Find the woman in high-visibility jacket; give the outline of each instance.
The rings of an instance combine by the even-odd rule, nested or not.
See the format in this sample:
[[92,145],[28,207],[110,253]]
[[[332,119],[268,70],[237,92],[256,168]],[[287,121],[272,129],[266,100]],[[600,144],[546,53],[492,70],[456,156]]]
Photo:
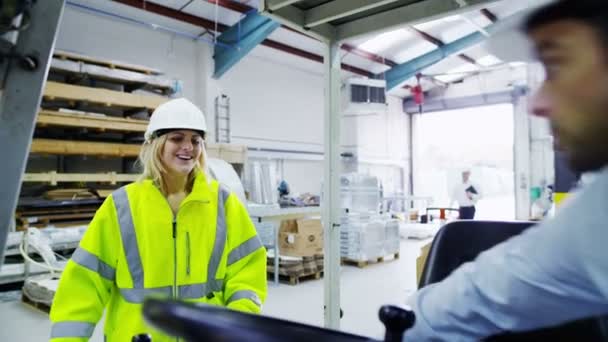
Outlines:
[[151,117],[139,158],[144,170],[141,180],[118,189],[106,199],[95,215],[78,247],[62,274],[50,313],[52,323],[51,340],[55,342],[66,341],[88,341],[105,309],[106,313],[104,333],[108,342],[124,342],[139,334],[150,334],[154,342],[174,340],[146,324],[142,315],[142,302],[147,295],[163,295],[181,300],[219,305],[246,312],[259,313],[267,292],[266,269],[266,253],[244,206],[236,196],[205,173],[205,152],[203,141],[206,128],[204,114],[186,99],[174,99],[158,107]]

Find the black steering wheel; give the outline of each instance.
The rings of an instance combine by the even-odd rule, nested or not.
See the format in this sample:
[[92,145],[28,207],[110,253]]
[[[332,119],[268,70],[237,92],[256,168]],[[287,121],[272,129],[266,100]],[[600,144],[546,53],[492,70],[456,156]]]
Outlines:
[[[221,307],[202,304],[185,303],[173,300],[148,299],[144,302],[143,309],[144,316],[149,323],[166,333],[190,341],[260,341],[277,342],[281,341],[300,342],[320,341],[343,342],[374,341],[368,338],[328,329],[303,324],[285,320],[238,312]],[[394,306],[384,306],[380,309],[379,317],[386,327],[385,342],[401,342],[405,331],[414,325],[415,319],[414,313]],[[147,334],[134,336],[133,341],[142,342],[152,341]]]

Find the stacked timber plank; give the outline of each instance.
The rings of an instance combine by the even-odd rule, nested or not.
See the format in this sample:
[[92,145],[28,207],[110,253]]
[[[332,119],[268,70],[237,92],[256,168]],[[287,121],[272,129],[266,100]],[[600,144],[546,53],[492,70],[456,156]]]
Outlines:
[[[65,51],[55,51],[52,59],[49,76],[43,94],[43,100],[37,118],[35,134],[31,146],[28,167],[23,177],[25,196],[49,200],[49,190],[62,192],[65,187],[68,199],[76,201],[85,199],[81,192],[71,199],[70,190],[77,188],[93,189],[87,194],[101,200],[120,186],[137,180],[139,175],[135,173],[134,163],[138,156],[151,113],[161,104],[168,100],[178,82],[164,76],[159,70],[112,60],[107,60]],[[66,226],[72,223],[79,225],[91,218],[95,211],[89,208],[79,211],[54,207],[43,212],[23,210],[16,213],[16,226],[21,229],[57,224]],[[247,147],[225,144],[208,144],[208,156],[223,159],[242,169],[247,157]]]
[[[162,76],[160,71],[146,67],[110,60],[106,60],[69,52],[56,51],[53,57],[49,78],[44,89],[42,106],[37,119],[37,130],[31,146],[30,154],[46,156],[90,156],[106,158],[129,158],[134,159],[138,156],[141,144],[141,138],[147,126],[149,114],[158,106],[168,100],[167,94],[171,94],[174,81]],[[125,170],[107,170],[97,173],[66,173],[61,170],[48,170],[47,172],[25,173],[24,182],[47,182],[53,185],[65,182],[102,182],[114,185],[135,180],[136,176],[124,172]],[[79,140],[65,139],[69,134],[56,134],[50,137],[45,132],[77,132]],[[131,142],[124,137],[140,136],[140,141]],[[98,138],[105,133],[112,138]],[[88,136],[94,135],[94,139],[88,140]]]
[[70,52],[60,51],[55,51],[51,65],[51,70],[60,73],[86,75],[86,76],[104,80],[119,81],[125,83],[129,83],[135,86],[146,87],[167,94],[172,93],[173,82],[161,76],[161,71],[127,63],[100,59]]
[[[28,228],[63,227],[79,226],[88,224],[105,197],[123,184],[135,181],[138,177],[129,166],[137,159],[150,114],[154,109],[169,99],[175,81],[164,77],[160,71],[145,67],[66,52],[56,51],[52,59],[49,77],[45,86],[41,108],[38,114],[34,136],[31,146],[27,172],[24,176],[24,188],[15,215],[16,230],[24,230]],[[109,161],[105,164],[98,161]]]
[[50,226],[60,228],[87,225],[91,220],[102,201],[98,196],[91,197],[87,196],[84,198],[62,199],[26,198],[20,200],[15,214],[16,222],[16,229],[19,231],[32,227],[37,228],[45,228]]

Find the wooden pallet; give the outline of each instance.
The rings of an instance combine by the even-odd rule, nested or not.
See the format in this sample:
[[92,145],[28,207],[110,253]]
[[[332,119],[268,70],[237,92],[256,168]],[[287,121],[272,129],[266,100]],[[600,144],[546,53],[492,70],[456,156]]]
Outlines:
[[73,85],[50,81],[47,80],[43,95],[45,100],[49,101],[62,100],[71,102],[75,105],[78,102],[97,104],[107,107],[113,107],[131,109],[154,109],[163,103],[169,100],[168,98],[159,96],[152,95],[148,96],[128,93],[106,89]]
[[37,120],[37,127],[45,127],[49,126],[62,127],[67,127],[86,128],[93,129],[100,132],[108,131],[131,132],[145,132],[148,124],[148,120],[142,120],[109,116],[92,113],[69,113],[50,110],[41,110],[38,115]]
[[[141,144],[132,144],[112,143],[100,142],[78,141],[54,139],[47,139],[35,138],[32,142],[30,153],[57,155],[91,155],[113,157],[137,157],[141,148]],[[208,157],[222,159],[228,162],[239,162],[244,163],[246,155],[239,159],[231,158],[224,159],[222,154],[218,154],[212,151],[217,151],[216,144],[210,143],[206,145],[209,148]],[[68,176],[62,176],[67,178]]]
[[[313,280],[318,280],[322,278],[323,274],[323,272],[317,272],[315,273],[303,275],[285,275],[279,274],[279,280],[293,286],[298,284],[302,281]],[[268,275],[269,278],[273,278],[274,276],[272,272],[269,272]]]
[[359,268],[364,268],[372,264],[375,264],[385,262],[385,258],[388,257],[393,257],[393,258],[389,260],[394,260],[399,259],[399,253],[393,253],[395,254],[390,254],[384,257],[381,257],[370,260],[355,260],[347,258],[342,258],[341,260],[341,264],[343,265],[347,265],[356,266]]
[[50,306],[44,303],[34,301],[22,294],[21,298],[22,302],[29,306],[48,314],[49,312],[50,314]]
[[119,69],[137,72],[142,73],[148,75],[158,75],[162,74],[161,71],[143,66],[135,65],[117,61],[110,60],[106,60],[71,52],[55,50],[53,56],[61,60],[68,60],[84,62],[88,64],[104,66],[113,69]]
[[[109,183],[113,185],[118,183],[133,182],[137,180],[140,175],[136,174],[120,174],[115,172],[103,173],[58,173],[54,171],[44,173],[25,173],[22,182],[36,182],[49,183],[52,185],[57,185],[58,183],[77,182],[83,182],[85,183],[90,182]],[[105,198],[102,194],[98,192],[101,198]]]
[[30,153],[57,155],[88,155],[112,157],[138,157],[141,146],[140,144],[130,144],[82,141],[77,141],[53,139],[42,139],[34,138],[31,145]]

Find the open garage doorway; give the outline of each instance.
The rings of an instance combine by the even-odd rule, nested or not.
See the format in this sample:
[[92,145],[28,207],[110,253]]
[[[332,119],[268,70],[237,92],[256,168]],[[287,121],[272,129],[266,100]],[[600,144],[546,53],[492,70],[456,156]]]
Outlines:
[[514,165],[514,113],[512,103],[429,113],[414,116],[414,195],[433,197],[433,206],[448,207],[457,207],[456,203],[450,203],[454,187],[460,182],[462,170],[468,168],[472,171],[471,179],[482,188],[483,197],[477,204],[476,219],[507,220],[515,220]]

